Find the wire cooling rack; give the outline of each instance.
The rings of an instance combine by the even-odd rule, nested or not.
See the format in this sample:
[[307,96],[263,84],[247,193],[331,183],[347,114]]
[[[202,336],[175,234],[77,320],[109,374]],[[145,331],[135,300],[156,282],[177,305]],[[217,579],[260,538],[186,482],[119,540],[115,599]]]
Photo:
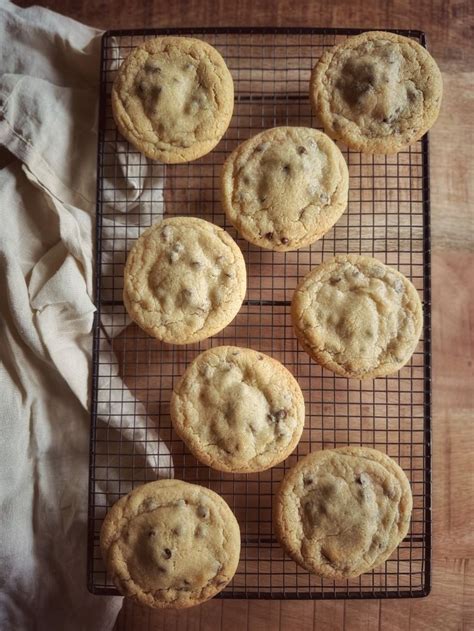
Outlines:
[[[413,597],[428,595],[430,588],[431,513],[430,410],[430,263],[428,149],[427,137],[394,156],[371,156],[341,148],[350,168],[349,207],[334,227],[311,247],[284,254],[258,249],[240,238],[225,219],[219,197],[219,173],[224,159],[237,144],[264,129],[281,125],[319,127],[309,108],[308,85],[311,69],[324,50],[360,30],[350,29],[197,28],[107,32],[102,41],[97,200],[96,313],[94,333],[88,553],[88,586],[96,594],[117,594],[104,569],[99,550],[99,532],[106,510],[121,496],[142,483],[171,475],[170,453],[173,459],[175,477],[210,487],[225,497],[239,520],[242,537],[241,559],[235,578],[220,596],[231,598],[358,598]],[[310,575],[286,556],[275,540],[271,519],[271,503],[277,485],[287,469],[309,451],[347,445],[363,445],[378,448],[397,460],[411,480],[414,507],[408,536],[385,564],[356,579],[336,582]],[[231,344],[258,349],[280,360],[296,375],[305,396],[307,413],[305,430],[296,451],[285,462],[257,475],[226,475],[199,464],[172,430],[168,408],[173,384],[193,358],[204,349],[221,344]],[[298,345],[290,324],[289,307],[295,284],[315,265],[339,252],[370,254],[399,269],[413,281],[424,302],[424,333],[412,360],[396,375],[363,382],[339,377],[315,364]],[[226,329],[209,340],[182,348],[158,343],[129,321],[122,303],[123,270],[126,254],[139,234],[163,215],[196,215],[225,227],[241,246],[248,267],[248,293],[241,311]],[[132,48],[151,36],[171,34],[187,35],[203,39],[220,50],[235,80],[235,108],[230,128],[215,150],[197,161],[179,165],[163,165],[149,161],[120,138],[111,114],[110,91],[116,69]],[[418,31],[396,31],[425,45],[424,34]]]

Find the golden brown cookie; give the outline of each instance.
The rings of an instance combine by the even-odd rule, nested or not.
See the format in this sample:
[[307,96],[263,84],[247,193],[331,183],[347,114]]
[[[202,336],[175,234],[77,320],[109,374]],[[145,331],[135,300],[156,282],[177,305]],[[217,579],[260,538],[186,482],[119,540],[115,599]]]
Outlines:
[[345,579],[358,576],[381,564],[390,556],[406,535],[409,527],[412,508],[412,496],[409,482],[405,474],[396,462],[380,451],[361,447],[344,447],[313,452],[303,458],[286,474],[281,483],[273,505],[276,534],[283,548],[296,562],[309,571],[331,579]]
[[246,473],[265,470],[285,459],[294,449],[300,438],[303,429],[305,412],[303,395],[295,378],[280,362],[255,350],[230,346],[213,347],[199,355],[188,367],[186,371],[174,388],[170,407],[173,424],[177,432],[198,460],[220,471]]
[[422,305],[417,291],[411,282],[400,272],[370,257],[358,255],[338,255],[310,271],[298,286],[293,295],[291,313],[296,334],[305,349],[318,363],[340,375],[361,379],[378,377],[394,373],[407,363],[415,350],[421,333],[423,318]]
[[442,78],[437,64],[425,48],[412,39],[391,33],[374,31],[351,37],[324,53],[313,70],[310,83],[310,96],[313,108],[320,119],[326,132],[333,138],[343,140],[349,147],[363,152],[388,154],[397,152],[422,137],[436,121],[440,109],[442,94]]
[[264,131],[238,146],[226,160],[221,175],[221,191],[223,204],[228,218],[245,239],[260,247],[281,251],[295,250],[308,245],[320,238],[335,224],[347,206],[349,177],[346,163],[339,149],[328,136],[314,129],[299,127],[279,127]]
[[114,504],[107,514],[101,530],[100,543],[102,555],[109,574],[120,592],[141,604],[156,608],[184,608],[193,606],[211,598],[221,591],[233,577],[238,566],[240,550],[240,530],[236,518],[227,504],[218,494],[206,488],[178,480],[161,480],[140,486]]
[[129,253],[124,271],[124,303],[131,318],[146,332],[164,342],[178,344],[190,344],[207,338],[222,330],[235,317],[241,306],[246,292],[246,273],[245,262],[240,249],[227,232],[215,225],[196,217],[171,217],[153,225],[142,234]]
[[112,105],[114,118],[120,131],[130,143],[147,156],[153,159],[168,163],[179,163],[191,161],[208,153],[215,147],[227,129],[232,116],[234,93],[232,77],[222,57],[212,46],[198,39],[170,36],[146,40],[142,45],[132,51],[120,67],[112,91]]

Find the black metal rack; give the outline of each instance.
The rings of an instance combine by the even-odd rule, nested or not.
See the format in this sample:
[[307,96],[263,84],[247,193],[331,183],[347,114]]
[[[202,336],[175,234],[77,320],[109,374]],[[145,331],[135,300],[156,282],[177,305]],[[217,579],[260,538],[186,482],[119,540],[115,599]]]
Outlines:
[[[311,69],[323,51],[359,29],[194,28],[106,32],[102,41],[97,193],[96,314],[94,329],[88,549],[88,587],[95,594],[117,594],[100,558],[99,532],[107,508],[136,485],[172,474],[167,449],[173,458],[175,477],[210,487],[225,497],[239,520],[242,536],[241,562],[233,582],[220,595],[225,598],[376,598],[419,597],[429,594],[431,578],[431,482],[430,249],[428,137],[394,156],[366,155],[341,147],[350,169],[349,208],[325,237],[310,247],[285,254],[258,249],[240,238],[226,220],[219,199],[219,172],[224,159],[237,144],[264,129],[280,125],[319,126],[309,107],[308,85]],[[333,582],[311,575],[286,557],[274,538],[271,521],[271,498],[283,473],[308,451],[350,444],[375,447],[395,458],[410,478],[415,503],[408,536],[385,564],[354,580]],[[262,473],[244,476],[216,472],[197,462],[171,428],[168,405],[173,384],[193,358],[205,348],[225,343],[251,347],[267,353],[282,361],[297,377],[305,396],[307,410],[306,427],[297,449],[284,463]],[[299,279],[325,258],[344,252],[369,254],[398,269],[411,279],[424,299],[424,335],[410,363],[393,376],[362,382],[338,377],[313,362],[299,346],[291,328],[289,309],[292,292]],[[185,347],[160,344],[128,321],[122,301],[123,267],[127,253],[138,234],[163,215],[196,215],[225,227],[238,242],[246,258],[248,273],[248,296],[235,320],[223,332],[201,343]],[[235,107],[231,125],[216,150],[196,161],[180,165],[164,165],[146,160],[119,136],[111,114],[110,91],[116,68],[132,49],[148,37],[171,34],[194,36],[205,40],[220,50],[235,80]],[[394,31],[412,37],[425,46],[425,35],[418,31]]]

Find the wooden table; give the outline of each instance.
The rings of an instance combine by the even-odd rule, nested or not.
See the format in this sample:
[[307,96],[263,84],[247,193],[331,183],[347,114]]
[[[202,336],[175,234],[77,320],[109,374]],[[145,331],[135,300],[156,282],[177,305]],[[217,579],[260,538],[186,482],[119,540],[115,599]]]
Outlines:
[[[300,602],[215,600],[185,612],[149,612],[126,602],[117,622],[116,630],[212,631],[295,629],[299,631],[316,630],[445,630],[474,629],[473,481],[474,471],[473,392],[474,388],[472,343],[474,252],[473,224],[474,56],[472,37],[474,6],[469,0],[419,1],[415,2],[364,0],[318,2],[314,0],[292,0],[227,2],[223,0],[184,1],[104,0],[50,0],[41,4],[102,29],[154,26],[326,26],[421,29],[427,33],[429,46],[443,73],[445,92],[440,118],[431,133],[432,245],[433,283],[433,587],[431,595],[424,599],[385,601]],[[18,2],[24,6],[31,2]]]

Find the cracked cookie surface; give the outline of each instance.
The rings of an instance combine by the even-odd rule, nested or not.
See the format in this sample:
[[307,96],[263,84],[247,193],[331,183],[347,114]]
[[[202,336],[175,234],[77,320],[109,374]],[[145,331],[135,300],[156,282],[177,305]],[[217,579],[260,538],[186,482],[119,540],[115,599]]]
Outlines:
[[339,45],[325,52],[313,70],[310,83],[310,96],[313,108],[320,119],[326,132],[335,139],[342,139],[350,148],[370,153],[395,153],[419,139],[430,129],[438,117],[442,96],[442,78],[438,66],[427,50],[413,39],[386,32],[369,32],[349,38]]
[[288,554],[298,563],[309,571],[331,579],[343,579],[359,576],[384,562],[401,542],[408,532],[412,507],[412,496],[409,481],[397,463],[385,454],[375,449],[354,447],[344,447],[313,452],[301,459],[284,477],[277,492],[274,503],[274,523],[279,541]]
[[197,459],[209,466],[222,471],[244,473],[264,470],[282,461],[292,452],[299,440],[303,429],[305,412],[303,395],[295,378],[280,362],[255,350],[230,346],[212,348],[200,354],[189,366],[175,387],[171,400],[171,416],[175,429]]
[[157,608],[183,608],[193,606],[211,598],[225,587],[235,573],[239,561],[240,547],[240,530],[235,516],[223,498],[207,488],[177,480],[161,480],[140,486],[114,504],[107,514],[101,530],[100,542],[101,550],[108,572],[121,593],[142,604]]
[[295,333],[305,349],[318,363],[340,375],[361,379],[378,377],[394,373],[407,363],[414,352],[421,334],[423,319],[422,305],[416,288],[403,274],[373,258],[360,255],[338,255],[310,271],[297,287],[293,295],[291,311]]
[[131,318],[146,332],[162,341],[177,344],[193,343],[207,338],[221,330],[235,317],[241,306],[246,292],[246,271],[244,258],[239,248],[227,232],[215,225],[196,217],[171,217],[153,225],[143,233],[131,249],[126,262],[124,276],[124,303]]
[[234,93],[232,77],[223,59],[216,49],[202,40],[169,36],[150,39],[131,52],[119,69],[112,91],[112,101],[113,115],[120,132],[141,152],[153,159],[169,163],[179,163],[193,160],[210,152],[223,136],[232,118]]
[[298,127],[277,127],[260,133],[238,146],[226,160],[221,175],[221,194],[224,208],[229,219],[242,236],[250,242],[263,248],[284,251],[294,250],[310,244],[323,236],[339,218],[347,206],[349,177],[346,163],[339,149],[327,135],[314,129]]

